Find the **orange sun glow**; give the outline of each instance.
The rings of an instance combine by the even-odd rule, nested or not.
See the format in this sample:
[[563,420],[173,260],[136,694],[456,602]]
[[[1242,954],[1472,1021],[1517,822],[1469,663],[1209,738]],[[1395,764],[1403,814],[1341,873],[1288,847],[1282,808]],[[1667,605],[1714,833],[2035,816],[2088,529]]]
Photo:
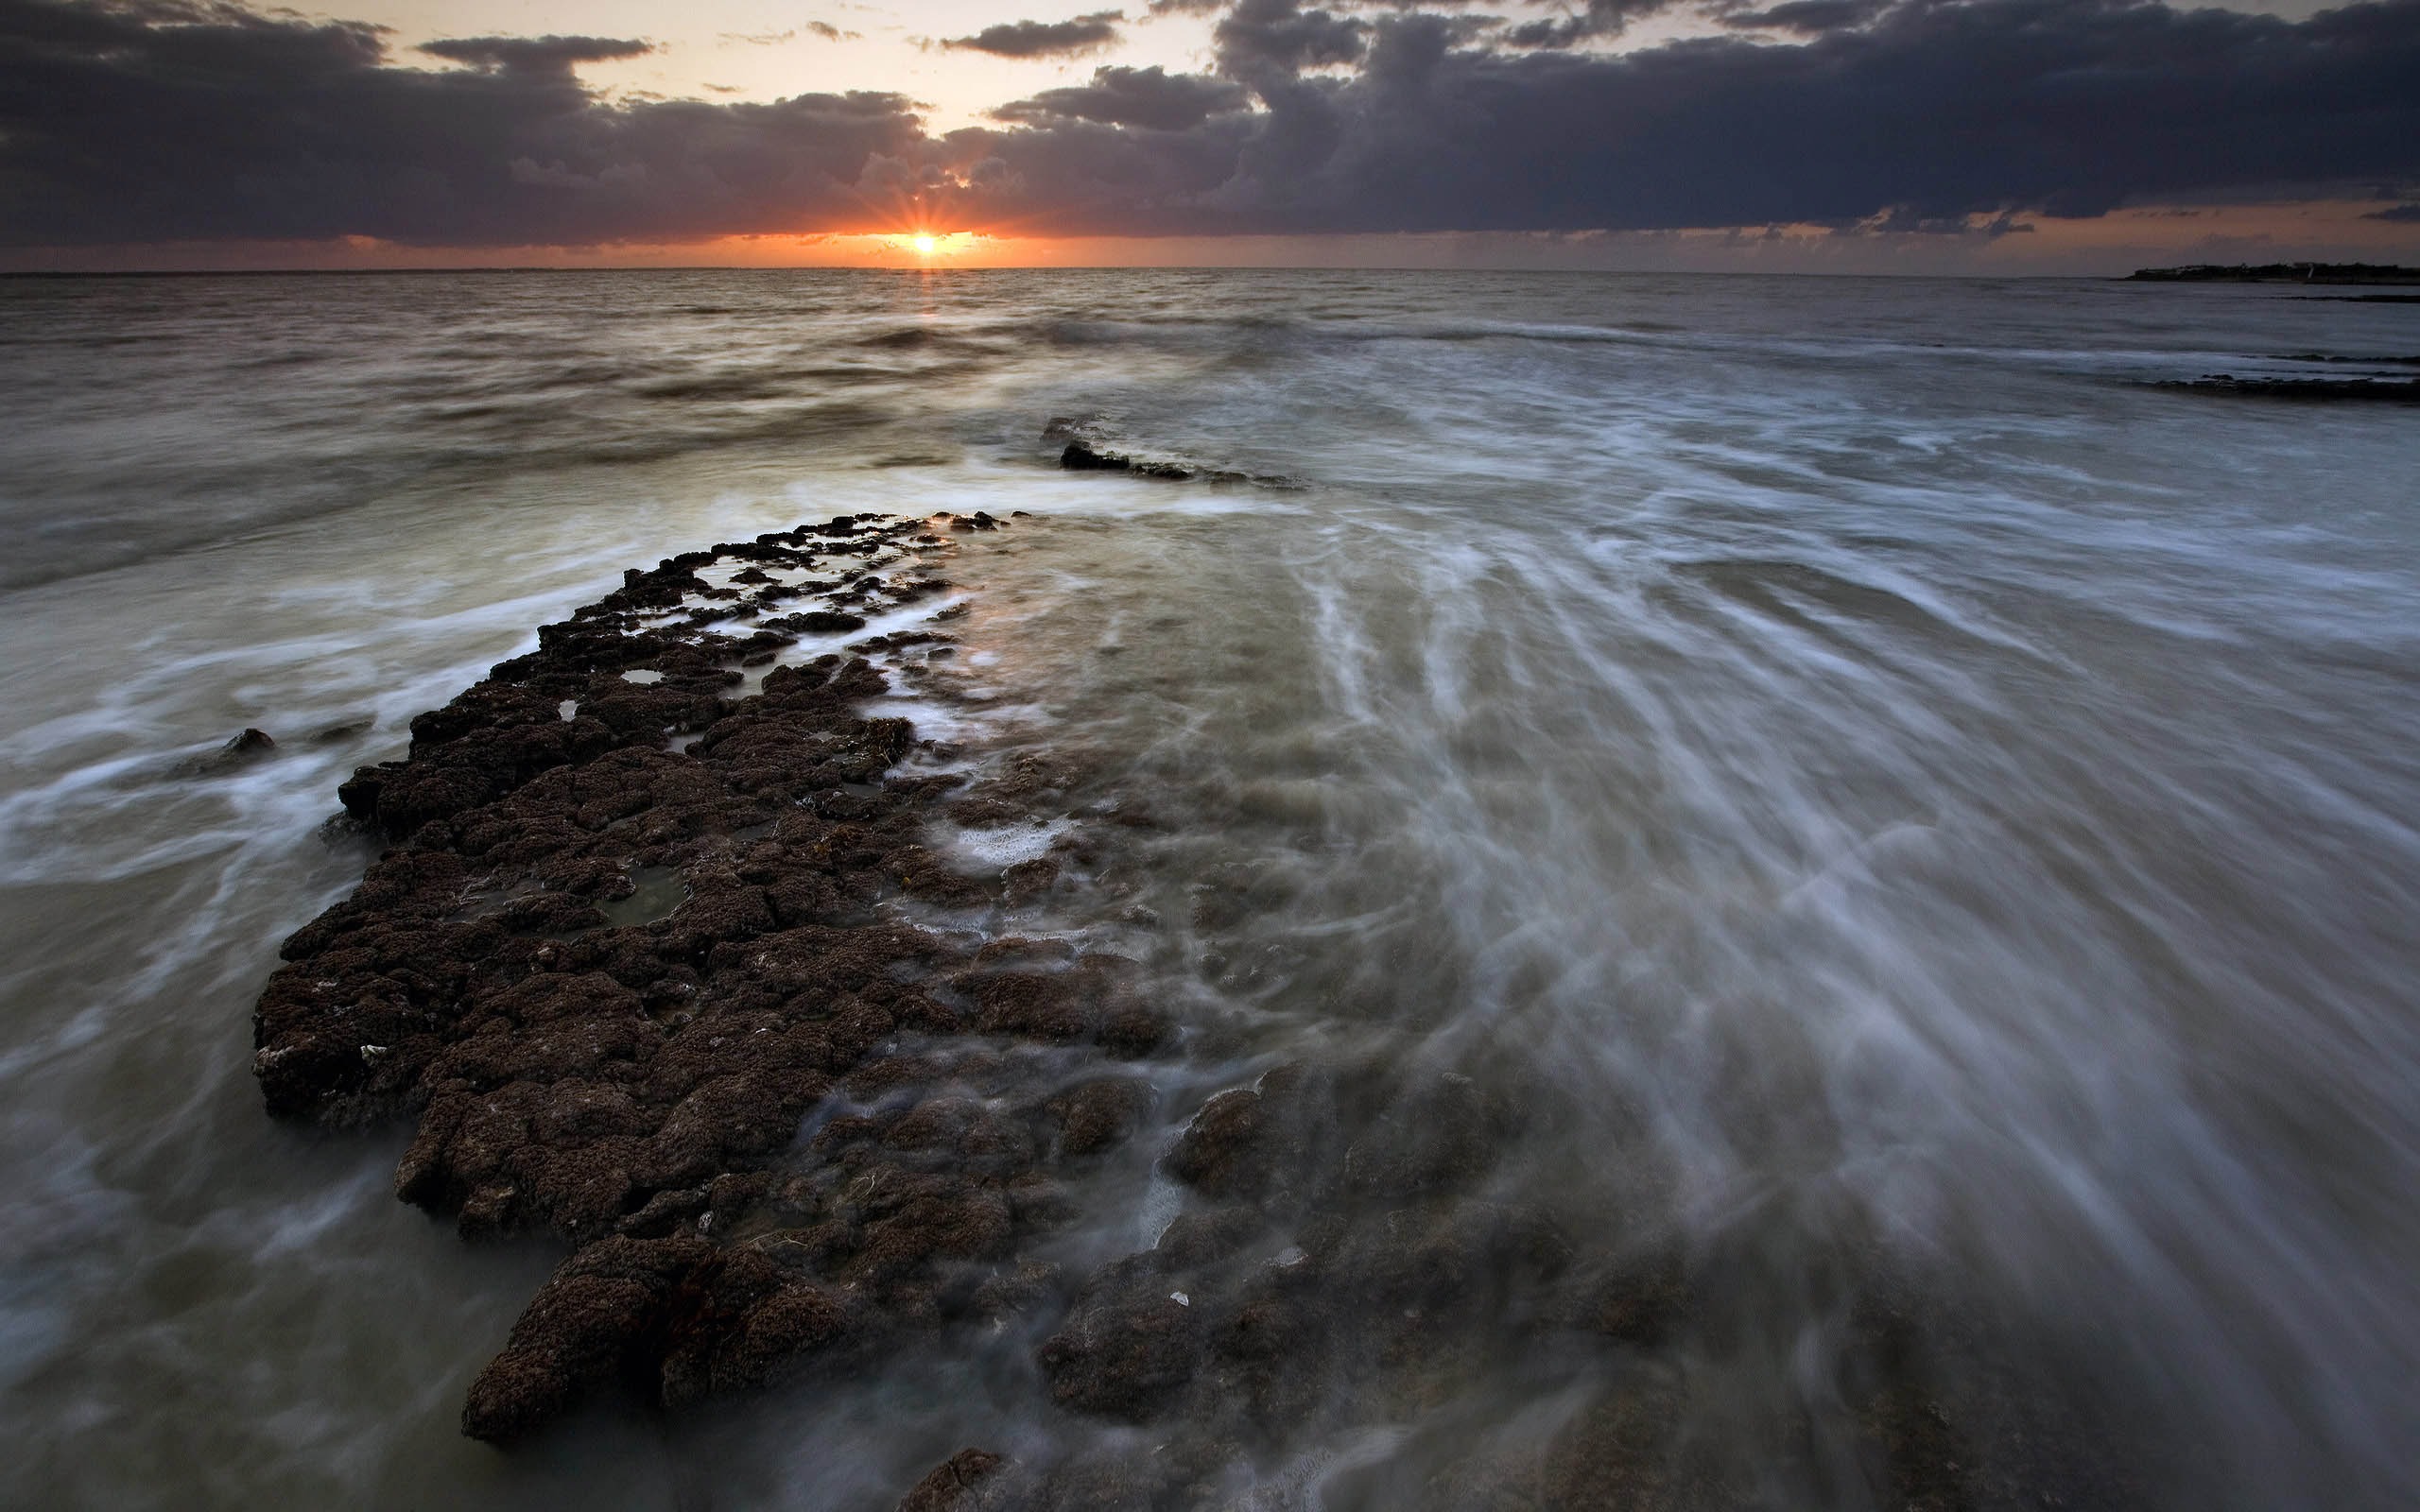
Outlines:
[[931,234],[920,232],[913,236],[912,242],[916,251],[922,256],[930,256],[937,250],[938,239]]

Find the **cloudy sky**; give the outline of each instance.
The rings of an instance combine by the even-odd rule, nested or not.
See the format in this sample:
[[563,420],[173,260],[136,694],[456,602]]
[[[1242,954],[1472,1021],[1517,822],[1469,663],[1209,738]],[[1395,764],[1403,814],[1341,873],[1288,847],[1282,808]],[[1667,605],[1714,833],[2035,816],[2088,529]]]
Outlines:
[[2152,0],[1222,0],[875,4],[814,0],[354,0],[327,12],[203,0],[0,0],[0,266],[353,266],[521,263],[1273,263],[2100,272],[2137,262],[2317,256],[2420,260],[2420,1],[2181,9]]

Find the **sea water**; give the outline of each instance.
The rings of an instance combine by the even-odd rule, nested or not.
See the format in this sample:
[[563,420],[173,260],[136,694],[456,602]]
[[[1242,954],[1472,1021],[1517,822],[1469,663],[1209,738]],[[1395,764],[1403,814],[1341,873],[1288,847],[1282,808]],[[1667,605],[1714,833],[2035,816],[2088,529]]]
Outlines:
[[[2273,287],[1470,273],[693,271],[0,282],[0,1501],[27,1505],[880,1507],[957,1447],[1030,1445],[1080,1430],[1035,1392],[1021,1344],[941,1349],[688,1420],[604,1407],[510,1457],[457,1435],[461,1392],[560,1254],[543,1244],[471,1247],[389,1193],[405,1130],[326,1133],[271,1124],[251,1083],[249,1010],[285,936],[350,888],[372,849],[325,821],[352,767],[402,754],[407,726],[632,565],[842,512],[1027,512],[951,563],[968,607],[950,696],[883,701],[975,752],[1080,753],[1151,808],[1136,928],[1166,1001],[1253,1023],[1249,1056],[1162,1068],[1163,1143],[1207,1095],[1297,1045],[1514,1059],[1601,1116],[1518,1178],[1673,1225],[1713,1254],[1741,1330],[1702,1367],[1722,1400],[1815,1401],[1839,1306],[1819,1280],[1841,1252],[1876,1245],[2016,1323],[2083,1402],[2118,1404],[2172,1448],[2131,1477],[2151,1506],[2393,1507],[2420,1492],[2420,426],[2410,406],[2263,402],[2157,388],[2167,379],[2413,372],[2420,311]],[[1501,1387],[1484,1414],[1368,1426],[1269,1469],[1253,1505],[1380,1504],[1365,1487],[1550,1404]],[[1175,1200],[1145,1156],[1088,1210],[1105,1253],[1150,1243]],[[1066,424],[1112,448],[1249,480],[1181,482],[1057,469]],[[960,835],[976,860],[1046,847],[1050,831]],[[1858,1498],[1747,1478],[1761,1505]],[[246,727],[277,740],[259,760],[214,758]]]

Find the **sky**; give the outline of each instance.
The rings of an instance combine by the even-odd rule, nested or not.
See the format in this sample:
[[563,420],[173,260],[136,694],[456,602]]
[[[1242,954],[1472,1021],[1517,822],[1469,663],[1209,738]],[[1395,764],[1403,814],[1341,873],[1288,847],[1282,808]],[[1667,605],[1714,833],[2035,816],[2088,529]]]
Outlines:
[[2312,259],[2420,262],[2420,0],[2187,9],[2149,0],[338,0],[334,9],[250,7],[232,0],[0,0],[0,269],[512,266],[888,266],[1278,265],[1992,273],[2120,271],[2145,263]]

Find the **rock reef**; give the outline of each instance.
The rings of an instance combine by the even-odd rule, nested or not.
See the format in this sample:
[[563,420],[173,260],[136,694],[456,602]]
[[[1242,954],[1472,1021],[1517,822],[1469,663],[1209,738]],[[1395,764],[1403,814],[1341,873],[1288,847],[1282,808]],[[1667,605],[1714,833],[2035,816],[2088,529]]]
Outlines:
[[[273,1113],[338,1125],[406,1117],[418,1130],[396,1173],[398,1194],[479,1237],[547,1233],[573,1248],[469,1394],[464,1431],[493,1441],[527,1435],[594,1392],[628,1387],[666,1407],[760,1385],[813,1365],[855,1358],[886,1337],[1025,1306],[1036,1283],[1016,1263],[1020,1243],[1067,1216],[1054,1173],[1130,1133],[1147,1092],[1124,1067],[1163,1048],[1173,1024],[1136,991],[1134,962],[904,921],[875,905],[902,896],[929,905],[937,921],[1058,879],[1058,856],[970,875],[925,846],[926,826],[950,800],[1022,814],[1049,792],[1032,769],[971,783],[903,721],[856,712],[889,683],[866,656],[836,651],[770,665],[757,693],[737,697],[751,666],[775,663],[807,631],[846,631],[945,588],[914,561],[941,542],[921,523],[857,518],[672,558],[561,623],[450,704],[415,719],[408,757],[358,772],[340,791],[348,814],[394,840],[354,894],[291,936],[255,1011],[256,1075]],[[930,657],[948,638],[927,629],[886,639],[879,652]],[[770,613],[810,593],[832,608]]]
[[[1021,908],[1096,888],[1108,852],[1154,826],[1150,803],[1034,755],[986,762],[937,744],[868,701],[932,679],[961,603],[939,568],[1012,524],[980,512],[925,521],[855,516],[672,558],[538,634],[538,645],[414,723],[406,758],[357,771],[339,793],[351,820],[391,842],[352,894],[289,937],[255,1012],[255,1074],[273,1114],[335,1126],[409,1122],[395,1191],[475,1240],[533,1235],[566,1252],[467,1394],[464,1433],[509,1444],[608,1394],[674,1410],[788,1382],[870,1369],[915,1343],[1008,1336],[1029,1348],[1036,1413],[1067,1428],[1051,1446],[969,1446],[907,1490],[903,1510],[1183,1508],[1234,1503],[1312,1473],[1357,1505],[1667,1508],[1761,1504],[1776,1487],[1859,1482],[1878,1503],[1927,1508],[2122,1503],[2070,1421],[1991,1363],[1987,1330],[1858,1253],[1789,1280],[1841,1317],[1824,1423],[1805,1419],[1806,1383],[1778,1377],[1744,1406],[1708,1366],[1760,1335],[1753,1245],[1707,1245],[1650,1207],[1621,1211],[1568,1153],[1616,1124],[1512,1057],[1446,1063],[1409,1040],[1201,1052],[1151,963],[1014,928]],[[1104,1249],[1090,1174],[1153,1163],[1178,1200],[1152,1244]],[[1055,839],[977,866],[937,841],[953,827],[1024,828],[1048,818]],[[1322,1447],[1433,1426],[1433,1451],[1357,1470]],[[1652,1163],[1647,1140],[1591,1160]]]

